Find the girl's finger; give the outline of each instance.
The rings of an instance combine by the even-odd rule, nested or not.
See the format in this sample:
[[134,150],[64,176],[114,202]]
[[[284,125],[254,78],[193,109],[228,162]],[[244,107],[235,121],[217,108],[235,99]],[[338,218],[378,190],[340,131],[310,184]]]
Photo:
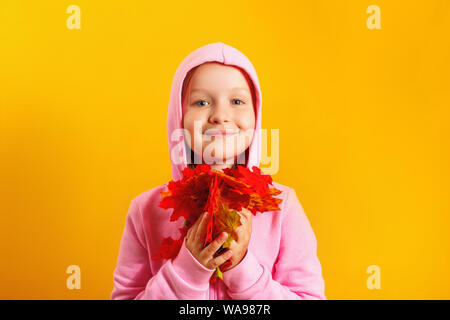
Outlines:
[[188,229],[186,236],[186,239],[190,239],[191,229],[192,228]]
[[212,257],[215,253],[227,239],[228,238],[228,234],[226,232],[222,232],[220,235],[205,248],[203,253],[208,257]]
[[[200,220],[201,219],[197,228],[195,231],[195,241],[199,243],[202,243],[204,240],[204,236],[206,233],[206,229],[208,218],[207,220],[208,214],[208,212],[204,212],[202,216],[200,216]],[[203,249],[203,246],[200,248]]]
[[251,220],[252,216],[252,212],[245,208],[242,208],[242,212],[241,212],[244,217],[249,221]]
[[207,267],[211,269],[215,269],[221,265],[226,261],[232,257],[232,250],[228,249],[223,253],[217,257],[216,257],[208,262]]
[[203,215],[199,215],[199,216],[195,222],[190,228],[189,230],[192,230],[193,234],[194,238],[195,237],[196,231],[197,230],[200,223],[203,217]]

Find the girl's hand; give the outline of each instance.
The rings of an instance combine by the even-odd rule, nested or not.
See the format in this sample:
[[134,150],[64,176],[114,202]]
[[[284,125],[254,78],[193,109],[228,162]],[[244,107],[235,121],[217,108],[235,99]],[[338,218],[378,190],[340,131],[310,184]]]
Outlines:
[[232,256],[231,250],[227,250],[222,254],[216,257],[213,257],[216,252],[226,240],[228,236],[227,232],[222,232],[215,240],[210,243],[207,247],[203,248],[203,246],[206,234],[207,218],[208,212],[204,212],[190,228],[187,233],[186,240],[186,246],[195,258],[205,267],[213,270],[222,264]]
[[230,249],[233,253],[231,259],[231,265],[225,270],[228,270],[239,264],[246,255],[251,236],[252,230],[252,218],[253,214],[246,208],[242,208],[242,212],[238,212],[241,217],[240,222],[241,220],[241,225],[235,229],[237,236],[237,241],[233,240],[230,245]]

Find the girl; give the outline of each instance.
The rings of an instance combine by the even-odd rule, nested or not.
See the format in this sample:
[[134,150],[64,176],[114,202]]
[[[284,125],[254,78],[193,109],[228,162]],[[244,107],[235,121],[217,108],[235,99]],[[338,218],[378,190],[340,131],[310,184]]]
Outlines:
[[[179,231],[184,221],[169,222],[170,211],[158,207],[162,191],[167,191],[167,184],[143,192],[131,201],[121,242],[117,265],[113,275],[114,283],[111,299],[216,299],[220,300],[319,299],[325,299],[321,266],[316,253],[316,237],[293,188],[273,182],[273,186],[282,191],[277,197],[283,199],[279,211],[266,212],[253,216],[246,208],[241,211],[241,224],[236,230],[239,239],[233,241],[229,249],[214,258],[214,254],[227,239],[225,232],[203,249],[206,214],[201,215],[189,230],[176,258],[168,260],[150,258],[158,253],[162,236],[179,239]],[[213,169],[219,170],[240,164],[250,168],[260,165],[261,141],[261,93],[256,72],[250,61],[239,50],[220,42],[204,45],[187,56],[178,67],[172,84],[167,121],[167,128],[173,180],[180,180],[185,166],[194,167],[199,163],[209,163]],[[223,273],[223,278],[210,285],[209,279],[217,267],[227,260],[231,259],[231,265]]]

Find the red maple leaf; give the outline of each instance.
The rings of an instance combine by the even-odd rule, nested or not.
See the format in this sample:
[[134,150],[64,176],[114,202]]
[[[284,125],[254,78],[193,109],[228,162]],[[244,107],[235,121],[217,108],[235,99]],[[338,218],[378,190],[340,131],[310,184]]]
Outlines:
[[[278,189],[269,187],[272,182],[271,176],[262,174],[259,168],[253,165],[253,171],[239,164],[235,169],[226,168],[222,171],[212,170],[208,164],[200,164],[194,169],[186,168],[182,171],[183,177],[178,181],[169,181],[168,190],[160,192],[162,199],[158,206],[167,209],[174,208],[169,221],[174,221],[184,216],[185,221],[183,226],[179,230],[181,235],[178,240],[163,237],[160,246],[160,253],[151,259],[156,259],[160,258],[167,259],[175,258],[178,254],[179,250],[188,230],[203,212],[208,211],[208,218],[204,243],[204,247],[208,246],[223,230],[229,234],[228,238],[215,255],[221,254],[225,248],[229,247],[233,239],[236,240],[235,230],[240,224],[240,217],[239,213],[244,207],[253,213],[280,210],[279,205],[282,200],[274,197],[282,192]],[[217,268],[210,281],[215,282],[218,277],[222,278],[222,272],[232,264],[230,259]]]
[[157,255],[152,257],[153,260],[161,258],[164,259],[169,259],[173,257],[173,256],[177,256],[182,244],[183,239],[174,240],[170,237],[163,237],[162,240],[160,249],[160,253]]

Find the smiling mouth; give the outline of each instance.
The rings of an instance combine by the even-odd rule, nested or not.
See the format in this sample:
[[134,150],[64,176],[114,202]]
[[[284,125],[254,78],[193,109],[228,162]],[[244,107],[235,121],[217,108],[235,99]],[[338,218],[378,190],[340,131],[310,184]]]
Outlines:
[[227,136],[233,136],[238,134],[239,133],[239,129],[226,129],[221,130],[213,129],[208,129],[202,134],[205,136],[220,136],[218,137]]

